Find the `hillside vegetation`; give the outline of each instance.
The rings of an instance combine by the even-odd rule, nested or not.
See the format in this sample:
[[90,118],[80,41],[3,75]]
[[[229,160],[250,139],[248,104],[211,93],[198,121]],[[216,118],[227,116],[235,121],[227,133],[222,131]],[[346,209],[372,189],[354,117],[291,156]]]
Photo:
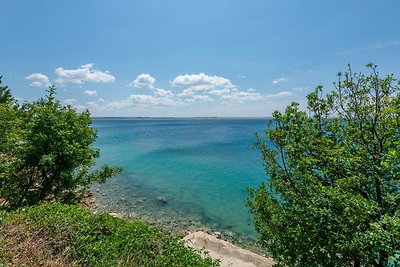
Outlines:
[[219,266],[210,259],[202,259],[199,254],[187,247],[178,237],[167,234],[140,221],[127,221],[102,213],[94,214],[86,208],[71,205],[55,204],[46,204],[24,208],[11,212],[3,212],[0,216],[0,266],[114,266]]

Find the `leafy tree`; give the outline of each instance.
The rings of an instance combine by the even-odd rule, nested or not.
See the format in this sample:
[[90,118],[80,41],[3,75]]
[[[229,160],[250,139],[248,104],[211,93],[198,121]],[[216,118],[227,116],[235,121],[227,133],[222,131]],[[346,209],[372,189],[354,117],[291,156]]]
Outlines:
[[2,86],[2,76],[0,76],[0,103],[4,103],[7,104],[11,101],[13,100],[12,96],[10,92],[10,91],[7,86]]
[[6,199],[4,199],[5,183],[8,178],[5,178],[11,176],[13,172],[12,167],[16,161],[14,153],[14,149],[15,145],[19,143],[20,139],[21,129],[23,124],[21,119],[20,114],[17,108],[16,102],[12,96],[7,86],[2,86],[1,75],[0,78],[0,205],[6,201]]
[[[32,103],[26,103],[17,109],[3,104],[0,108],[8,115],[0,115],[1,130],[0,159],[0,196],[8,206],[12,208],[24,205],[32,205],[48,198],[53,198],[64,201],[70,201],[74,199],[76,189],[88,186],[94,182],[102,183],[120,170],[120,168],[105,166],[98,170],[91,171],[91,167],[95,164],[95,160],[99,155],[99,150],[90,146],[97,137],[95,129],[90,128],[91,119],[88,111],[81,113],[70,107],[61,105],[55,98],[56,87],[50,86],[46,97]],[[4,132],[3,128],[9,129]]]
[[247,203],[254,217],[254,223],[263,244],[277,262],[277,266],[400,266],[400,101],[399,82],[391,75],[380,78],[376,65],[368,64],[369,74],[353,73],[350,67],[347,72],[338,74],[338,82],[334,84],[334,90],[324,94],[321,86],[308,96],[308,112],[300,111],[298,103],[293,103],[287,107],[284,113],[275,111],[264,136],[257,134],[258,140],[255,146],[261,150],[266,172],[269,177],[258,189],[249,189],[250,197]]

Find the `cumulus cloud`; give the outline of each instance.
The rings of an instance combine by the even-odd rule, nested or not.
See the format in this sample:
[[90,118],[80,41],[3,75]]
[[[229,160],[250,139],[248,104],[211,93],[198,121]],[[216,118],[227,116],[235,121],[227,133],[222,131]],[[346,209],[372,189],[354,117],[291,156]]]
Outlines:
[[46,75],[39,73],[33,73],[28,76],[24,78],[31,81],[30,86],[39,87],[46,87],[50,85],[50,81],[48,77]]
[[[259,101],[277,98],[287,97],[294,94],[289,91],[284,91],[271,94],[264,94],[252,88],[245,90],[241,90],[230,82],[230,80],[219,76],[212,76],[202,73],[198,74],[190,74],[180,75],[170,82],[173,87],[177,86],[182,87],[177,93],[170,90],[155,87],[156,79],[148,74],[141,74],[133,81],[129,85],[138,88],[145,88],[150,89],[147,94],[132,94],[123,100],[115,101],[106,101],[103,99],[99,99],[95,102],[87,102],[84,107],[97,110],[135,109],[144,110],[148,108],[167,107],[172,107],[201,104],[201,103],[214,102],[223,104],[234,103],[244,103],[250,101]],[[89,96],[96,96],[98,92],[94,91],[86,90],[85,94]]]
[[154,95],[158,97],[170,97],[174,95],[170,90],[166,90],[157,88],[154,91]]
[[88,64],[82,65],[76,69],[70,69],[70,70],[60,67],[55,70],[55,73],[58,77],[56,82],[60,84],[70,83],[77,84],[84,84],[85,82],[106,83],[113,82],[116,78],[107,71],[105,72],[93,69],[94,64],[90,63],[92,64]]
[[[237,88],[237,86],[233,85],[229,79],[218,76],[212,76],[202,73],[198,74],[186,74],[177,76],[171,83],[172,86],[183,86],[187,87],[175,95],[183,99],[186,103],[205,102],[219,100],[223,103],[227,103],[231,102],[242,103],[249,101],[258,101],[273,98],[286,97],[293,94],[290,92],[281,92],[274,94],[261,94],[251,87],[246,91],[242,91]],[[275,84],[281,82],[288,80],[287,78],[280,78],[275,80]]]
[[97,96],[97,91],[95,90],[86,90],[85,89],[84,94],[91,97]]
[[204,89],[205,87],[203,86],[209,85],[217,87],[232,87],[232,84],[230,80],[223,77],[217,76],[210,76],[203,73],[198,73],[200,74],[192,74],[188,75],[188,74],[178,76],[171,82],[172,86],[200,86],[202,85]]
[[224,89],[221,89],[217,90],[211,90],[207,92],[212,95],[222,96],[227,95],[233,92],[233,93],[237,91],[238,90]]
[[276,84],[287,81],[288,80],[290,79],[283,77],[275,79],[271,82],[274,84]]
[[156,80],[155,78],[148,74],[139,74],[136,79],[129,84],[127,85],[129,86],[133,86],[137,88],[146,88],[150,89],[154,88],[154,84],[155,84]]
[[181,75],[177,76],[171,83],[172,86],[183,86],[187,87],[177,94],[177,96],[186,98],[184,102],[205,102],[215,100],[210,96],[215,96],[219,97],[228,95],[233,93],[237,91],[237,88],[233,85],[229,79],[219,76],[212,76],[202,73],[197,74],[190,74]]

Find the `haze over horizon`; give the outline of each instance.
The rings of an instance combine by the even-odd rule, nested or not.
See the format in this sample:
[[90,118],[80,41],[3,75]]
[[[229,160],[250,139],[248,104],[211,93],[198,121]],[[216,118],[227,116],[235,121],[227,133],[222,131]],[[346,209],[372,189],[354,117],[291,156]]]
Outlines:
[[55,84],[58,89],[57,99],[80,110],[89,109],[93,117],[269,117],[275,109],[282,109],[292,101],[300,102],[304,106],[306,95],[319,85],[324,85],[328,90],[336,79],[336,72],[346,70],[346,64],[351,63],[355,71],[365,71],[364,65],[370,62],[377,64],[382,75],[393,73],[396,77],[400,77],[400,38],[398,13],[400,1],[318,1],[212,0],[130,1],[91,0],[85,1],[16,1],[6,0],[2,2],[2,40],[0,48],[0,76],[3,75],[3,83],[10,87],[14,96],[23,101],[31,101],[43,96],[48,85]]

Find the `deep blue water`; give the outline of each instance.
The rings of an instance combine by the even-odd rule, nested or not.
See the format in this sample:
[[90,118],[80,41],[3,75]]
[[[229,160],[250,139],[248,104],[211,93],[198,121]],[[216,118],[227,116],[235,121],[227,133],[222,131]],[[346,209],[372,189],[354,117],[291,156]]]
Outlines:
[[247,187],[259,185],[262,180],[266,179],[259,151],[251,148],[256,140],[254,133],[264,131],[268,119],[144,119],[118,120],[94,119],[93,126],[98,129],[98,138],[95,144],[102,151],[97,165],[106,164],[123,166],[123,173],[101,186],[95,186],[96,197],[102,199],[111,208],[126,212],[134,212],[162,218],[166,220],[176,220],[184,225],[189,223],[204,225],[219,231],[226,231],[254,237],[253,227],[249,225],[250,214],[244,203],[247,196]]

